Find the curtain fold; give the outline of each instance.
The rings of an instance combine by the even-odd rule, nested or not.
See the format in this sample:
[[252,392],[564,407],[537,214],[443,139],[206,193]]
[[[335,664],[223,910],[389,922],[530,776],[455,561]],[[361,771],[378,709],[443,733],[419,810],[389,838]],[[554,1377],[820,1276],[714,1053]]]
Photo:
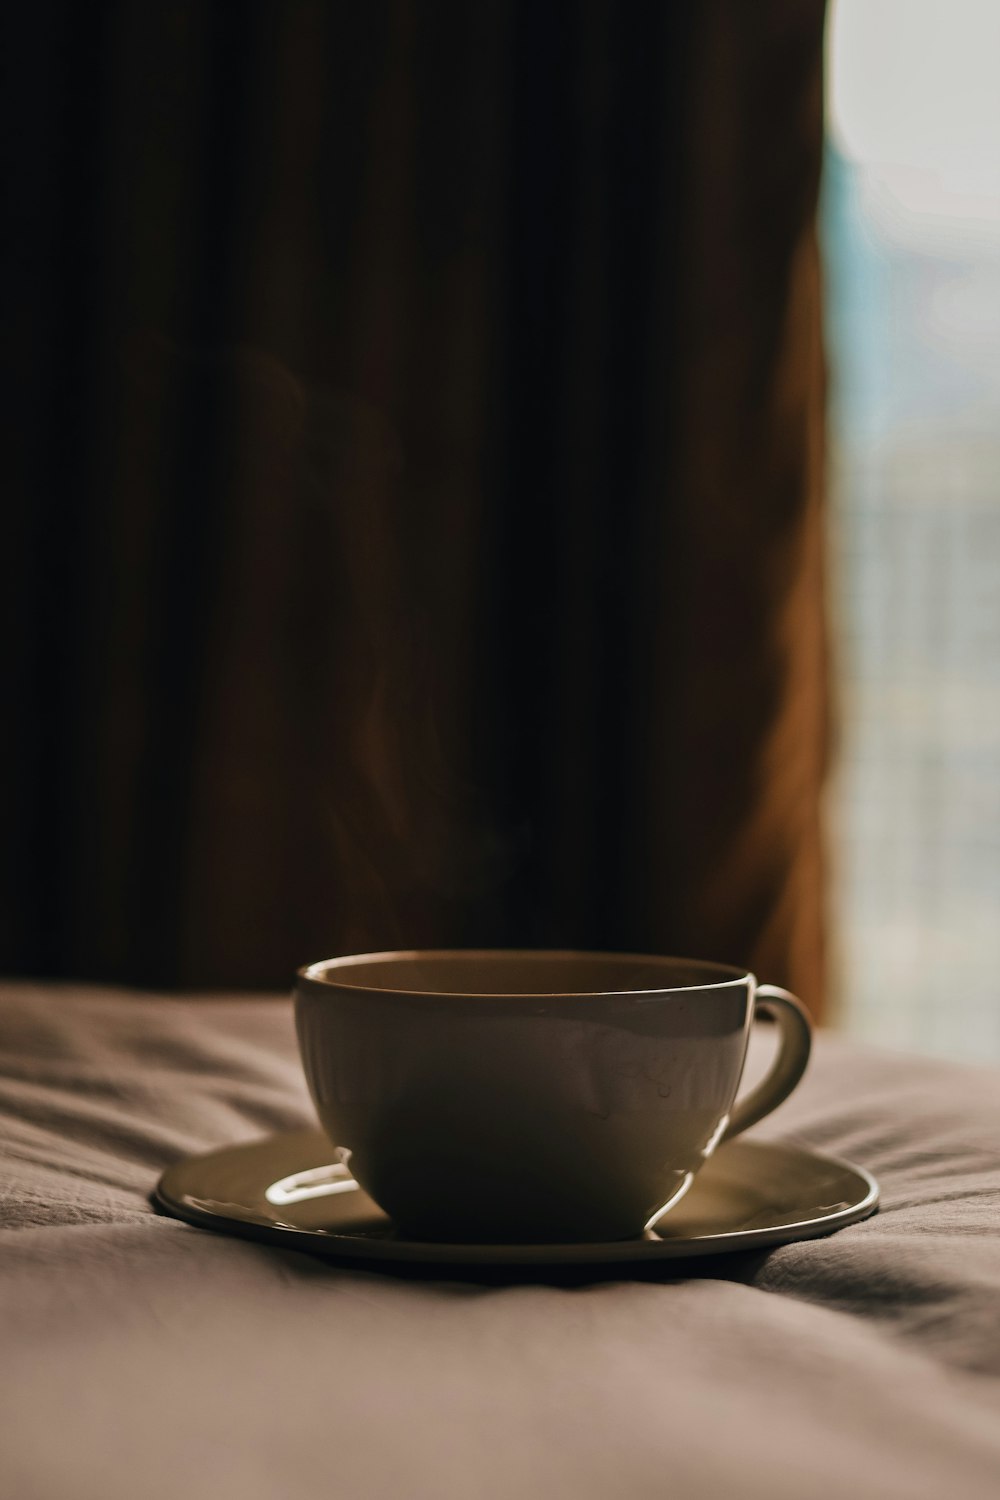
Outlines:
[[6,94],[13,151],[14,420],[9,531],[22,559],[7,595],[14,727],[4,748],[8,814],[0,961],[10,970],[164,985],[284,986],[296,964],[338,952],[400,946],[551,945],[669,951],[750,963],[821,1008],[823,971],[821,792],[827,735],[822,559],[822,359],[815,212],[821,152],[822,3],[680,3],[645,16],[591,0],[563,13],[513,0],[479,4],[151,4],[34,7],[9,23],[17,65]]

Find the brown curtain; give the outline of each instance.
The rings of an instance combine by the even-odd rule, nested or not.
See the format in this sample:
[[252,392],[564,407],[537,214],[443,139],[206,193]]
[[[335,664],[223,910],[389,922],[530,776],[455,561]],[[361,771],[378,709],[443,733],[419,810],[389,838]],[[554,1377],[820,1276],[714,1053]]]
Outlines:
[[819,806],[826,738],[821,487],[823,383],[815,215],[821,144],[822,0],[702,0],[641,10],[599,0],[559,9],[512,0],[479,3],[149,3],[20,7],[8,50],[14,318],[5,640],[11,645],[0,964],[9,970],[175,985],[284,986],[297,963],[338,952],[405,945],[558,945],[677,952],[749,963],[821,1006],[823,963]]

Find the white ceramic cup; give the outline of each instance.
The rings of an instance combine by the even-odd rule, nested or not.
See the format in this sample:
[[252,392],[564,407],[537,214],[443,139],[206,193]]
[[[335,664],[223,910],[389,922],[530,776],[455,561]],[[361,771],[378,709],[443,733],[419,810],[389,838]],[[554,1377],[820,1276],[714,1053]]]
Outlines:
[[[323,1128],[356,1178],[406,1238],[458,1242],[530,1242],[607,1241],[633,1237],[681,1196],[719,1143],[746,1129],[780,1104],[798,1083],[807,1064],[812,1033],[804,1007],[786,991],[757,983],[752,973],[720,964],[652,956],[578,952],[457,950],[393,952],[335,958],[300,969],[295,990],[296,1026],[307,1083]],[[780,1032],[777,1055],[765,1079],[735,1103],[756,1011],[772,1015]]]

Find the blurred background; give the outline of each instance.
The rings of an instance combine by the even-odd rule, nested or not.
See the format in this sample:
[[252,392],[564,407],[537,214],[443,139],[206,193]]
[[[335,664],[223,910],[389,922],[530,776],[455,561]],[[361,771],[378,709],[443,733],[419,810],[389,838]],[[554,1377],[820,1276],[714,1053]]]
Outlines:
[[1000,9],[989,0],[835,0],[829,19],[826,153],[821,218],[826,274],[827,338],[831,370],[829,535],[840,732],[828,808],[832,848],[833,1014],[852,1033],[885,1044],[969,1059],[1000,1058],[1000,96],[995,77],[1000,50]]
[[3,738],[0,965],[6,972],[165,988],[285,989],[296,965],[335,953],[404,946],[570,946],[684,953],[741,963],[803,995],[816,1017],[877,1042],[957,1056],[999,1056],[1000,695],[996,473],[1000,254],[1000,118],[988,66],[998,55],[998,19],[986,3],[912,0],[690,0],[645,18],[590,0],[563,14],[517,0],[478,4],[152,3],[32,7],[8,21],[9,259],[9,568],[4,593],[11,731]]

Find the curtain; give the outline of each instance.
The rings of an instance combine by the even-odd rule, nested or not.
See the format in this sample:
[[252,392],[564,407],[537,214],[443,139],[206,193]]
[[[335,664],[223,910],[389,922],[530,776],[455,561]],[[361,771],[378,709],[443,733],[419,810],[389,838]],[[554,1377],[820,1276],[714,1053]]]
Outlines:
[[405,946],[566,946],[668,952],[749,963],[821,1009],[824,960],[820,807],[827,738],[822,542],[823,372],[815,217],[821,147],[822,0],[704,0],[642,10],[594,0],[564,9],[525,3],[150,3],[23,7],[8,23],[13,375],[5,638],[11,646],[0,960],[8,970],[166,986],[285,986],[297,964],[342,952]]

